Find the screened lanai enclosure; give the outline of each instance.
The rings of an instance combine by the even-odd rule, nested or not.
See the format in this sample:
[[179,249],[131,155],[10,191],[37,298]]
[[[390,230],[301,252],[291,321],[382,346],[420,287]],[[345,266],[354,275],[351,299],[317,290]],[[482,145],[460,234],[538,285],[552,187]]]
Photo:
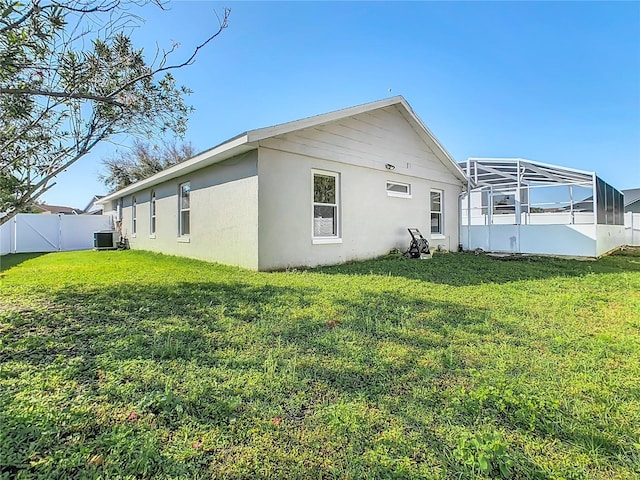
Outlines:
[[623,194],[593,173],[522,159],[471,158],[460,164],[469,178],[468,193],[461,195],[460,237],[463,248],[470,250],[481,249],[488,252],[518,253],[597,257],[625,244],[624,213]]

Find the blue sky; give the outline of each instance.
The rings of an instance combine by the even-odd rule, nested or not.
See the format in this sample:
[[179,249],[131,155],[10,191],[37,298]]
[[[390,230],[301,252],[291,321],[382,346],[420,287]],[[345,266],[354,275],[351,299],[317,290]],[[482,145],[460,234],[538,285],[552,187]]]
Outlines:
[[[215,28],[214,10],[232,9],[229,28],[199,55],[195,64],[174,74],[179,82],[195,91],[188,100],[195,108],[186,137],[199,152],[248,129],[258,128],[401,94],[456,160],[463,161],[470,156],[519,157],[596,172],[606,181],[620,189],[640,187],[640,2],[459,2],[372,2],[212,2],[174,1],[165,13],[148,7],[140,11],[147,22],[133,33],[135,42],[151,54],[156,43],[169,48],[172,40],[181,42],[176,59],[188,56],[191,49]],[[102,145],[58,178],[58,184],[42,198],[50,204],[84,207],[93,194],[106,194],[106,188],[98,180],[101,159],[116,150],[114,145]]]

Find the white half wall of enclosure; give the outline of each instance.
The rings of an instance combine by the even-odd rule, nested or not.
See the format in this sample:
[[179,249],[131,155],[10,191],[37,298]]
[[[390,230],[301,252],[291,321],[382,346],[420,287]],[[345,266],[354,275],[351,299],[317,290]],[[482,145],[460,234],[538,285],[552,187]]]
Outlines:
[[0,255],[15,253],[27,253],[84,250],[93,248],[94,232],[113,229],[112,217],[105,215],[63,215],[19,214],[0,227]]
[[517,253],[585,257],[598,257],[626,243],[627,234],[623,226],[592,225],[503,225],[481,226],[463,226],[461,233],[463,248],[470,250],[481,249],[488,252],[511,253]]

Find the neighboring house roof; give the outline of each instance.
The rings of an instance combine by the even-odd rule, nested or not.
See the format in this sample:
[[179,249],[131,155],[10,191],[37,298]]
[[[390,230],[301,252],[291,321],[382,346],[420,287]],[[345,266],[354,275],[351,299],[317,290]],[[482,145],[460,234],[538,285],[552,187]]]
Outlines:
[[101,213],[102,211],[102,205],[99,204],[99,200],[103,198],[105,196],[103,195],[94,195],[91,200],[83,210],[83,213],[88,214],[94,214]]
[[303,129],[317,126],[378,109],[396,105],[405,118],[427,145],[431,147],[436,156],[440,159],[450,172],[463,183],[467,182],[464,172],[415,113],[401,95],[385,99],[277,125],[248,131],[234,137],[185,161],[171,167],[148,178],[135,183],[102,198],[97,203],[103,204],[114,199],[192,172],[257,148],[261,140]]
[[82,210],[71,207],[64,206],[60,206],[44,204],[36,204],[32,206],[33,210],[48,214],[56,214],[77,215],[83,213]]
[[637,188],[633,189],[621,190],[624,195],[624,206],[626,207],[640,200],[640,188]]
[[582,200],[574,203],[570,206],[564,207],[564,210],[582,211],[593,212],[593,195],[590,195]]

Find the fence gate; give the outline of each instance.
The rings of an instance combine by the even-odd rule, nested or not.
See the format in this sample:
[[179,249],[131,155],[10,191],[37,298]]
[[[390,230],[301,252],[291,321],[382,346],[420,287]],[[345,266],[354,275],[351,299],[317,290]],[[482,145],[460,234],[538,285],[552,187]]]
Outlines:
[[15,217],[15,236],[14,253],[39,252],[51,252],[59,250],[60,238],[60,224],[59,215],[46,215],[37,214],[27,216],[19,215]]
[[113,228],[112,217],[107,215],[73,215],[19,214],[0,227],[0,255],[11,253],[47,252],[93,249],[93,233],[102,230],[109,230]]

